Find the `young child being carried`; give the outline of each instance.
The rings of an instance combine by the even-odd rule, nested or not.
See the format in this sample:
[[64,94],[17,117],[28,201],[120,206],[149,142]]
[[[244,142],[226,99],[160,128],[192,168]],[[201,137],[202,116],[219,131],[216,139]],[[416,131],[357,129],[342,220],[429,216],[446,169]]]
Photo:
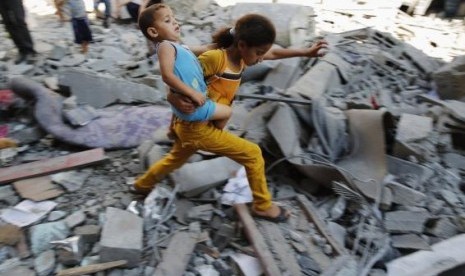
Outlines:
[[233,110],[227,105],[215,103],[207,98],[207,86],[204,80],[202,69],[196,56],[190,49],[185,46],[180,44],[180,27],[174,16],[172,11],[167,5],[161,4],[157,4],[150,7],[150,12],[142,12],[140,16],[139,22],[152,22],[151,26],[140,29],[146,37],[155,43],[163,81],[168,85],[171,92],[180,94],[186,96],[191,99],[196,106],[195,112],[188,114],[183,113],[172,106],[173,115],[181,120],[190,122],[195,121],[214,121],[215,126],[221,129],[223,129]]
[[[253,198],[252,210],[254,215],[275,222],[285,221],[290,215],[289,211],[273,202],[271,194],[268,189],[265,173],[265,164],[260,147],[256,144],[217,127],[208,121],[188,120],[182,118],[174,121],[173,128],[177,136],[170,152],[161,159],[153,164],[142,176],[138,177],[133,187],[133,192],[148,194],[156,184],[173,171],[183,165],[197,150],[203,150],[227,157],[244,166],[246,171]],[[245,67],[254,65],[265,59],[276,59],[300,56],[314,57],[318,56],[318,51],[327,44],[323,40],[308,48],[290,49],[271,49],[276,36],[276,32],[274,26],[269,19],[257,14],[250,14],[242,17],[238,20],[233,28],[226,28],[221,30],[213,36],[213,48],[222,48],[217,50],[207,51],[203,48],[196,49],[195,53],[202,54],[199,58],[202,67],[194,70],[200,70],[200,75],[196,79],[204,86],[203,75],[217,79],[208,83],[208,92],[217,109],[221,108],[227,110],[221,103],[230,106],[239,87],[242,74]],[[175,55],[178,50],[172,43],[179,37],[179,26],[172,16],[171,10],[165,5],[156,5],[143,10],[139,18],[139,25],[142,32],[149,38],[156,38],[163,31],[163,37],[173,37],[170,42],[159,43],[158,51],[159,57],[168,59],[171,54],[171,66],[162,69],[162,73],[170,73],[177,59]],[[203,97],[197,97],[199,93],[190,87],[183,95],[188,95],[188,101],[184,100],[182,93],[168,93],[168,99],[177,113],[186,118],[191,111],[194,115],[207,104],[201,105],[203,101],[210,102]],[[179,91],[186,85],[180,80],[171,85],[171,90]],[[160,28],[158,24],[170,24],[170,27]],[[162,23],[157,23],[161,15],[164,15]],[[164,80],[168,83],[170,79],[164,76]],[[224,117],[224,125],[229,115]],[[197,66],[197,62],[191,61]],[[207,90],[202,87],[201,91]],[[162,54],[164,50],[166,55]]]

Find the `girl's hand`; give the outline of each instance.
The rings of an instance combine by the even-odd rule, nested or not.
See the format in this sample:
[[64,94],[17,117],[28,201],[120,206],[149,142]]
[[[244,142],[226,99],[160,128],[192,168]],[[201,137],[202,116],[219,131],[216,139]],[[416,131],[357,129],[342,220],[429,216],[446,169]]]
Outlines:
[[190,114],[194,112],[196,108],[192,101],[189,97],[176,93],[174,93],[170,91],[167,96],[167,101],[176,108],[176,109],[185,114]]
[[328,47],[328,43],[326,41],[322,40],[321,40],[319,41],[318,41],[309,48],[306,51],[306,52],[305,56],[312,57],[319,57],[324,56],[327,52],[326,48]]
[[205,104],[206,98],[203,94],[199,92],[194,92],[190,97],[194,104],[198,106],[203,106],[201,105]]

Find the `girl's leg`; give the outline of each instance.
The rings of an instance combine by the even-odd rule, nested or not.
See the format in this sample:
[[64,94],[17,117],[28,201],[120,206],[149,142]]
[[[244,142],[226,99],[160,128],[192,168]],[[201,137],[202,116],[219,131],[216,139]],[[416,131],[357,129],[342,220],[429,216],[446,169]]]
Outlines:
[[254,199],[253,204],[255,210],[262,211],[268,210],[272,207],[271,194],[269,193],[265,176],[264,164],[264,160],[259,146],[251,142],[226,131],[219,130],[210,123],[202,123],[194,122],[190,124],[196,127],[186,129],[177,134],[183,137],[183,141],[193,143],[199,149],[225,156],[237,162],[245,167],[247,175]]
[[230,106],[222,104],[216,103],[215,102],[216,108],[215,106],[215,111],[210,120],[212,120],[215,126],[219,129],[223,129],[226,125],[228,121],[232,114],[232,109]]
[[135,181],[134,187],[137,191],[145,193],[150,193],[154,186],[166,176],[170,173],[184,164],[191,155],[195,153],[197,149],[192,146],[183,146],[178,138],[175,142],[171,151],[160,160],[153,164],[151,166],[144,174]]

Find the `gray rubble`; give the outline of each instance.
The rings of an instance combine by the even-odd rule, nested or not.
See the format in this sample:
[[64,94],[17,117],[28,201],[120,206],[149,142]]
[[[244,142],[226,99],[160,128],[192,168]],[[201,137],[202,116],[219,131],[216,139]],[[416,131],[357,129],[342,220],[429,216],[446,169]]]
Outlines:
[[[211,33],[246,12],[261,12],[274,19],[278,32],[277,47],[308,45],[323,37],[330,44],[323,58],[296,58],[264,63],[246,70],[228,129],[260,145],[266,158],[268,183],[274,199],[286,205],[293,214],[287,223],[273,224],[261,220],[257,223],[283,274],[327,275],[433,275],[444,272],[463,274],[463,234],[465,230],[465,108],[463,89],[464,28],[462,19],[441,20],[438,16],[419,16],[426,11],[418,5],[411,17],[392,3],[349,1],[343,5],[331,6],[329,1],[311,1],[311,6],[281,3],[273,5],[245,3],[222,7],[210,0],[184,1],[165,1],[172,6],[182,25],[183,42],[191,45],[209,42]],[[28,198],[36,201],[51,200],[57,207],[31,225],[20,228],[0,220],[0,275],[52,275],[69,268],[84,269],[87,265],[124,260],[126,266],[102,268],[101,275],[241,275],[238,254],[247,254],[259,264],[260,260],[231,206],[222,205],[223,185],[240,170],[236,162],[204,152],[196,154],[182,167],[161,183],[164,190],[149,200],[127,192],[134,179],[169,150],[171,142],[165,138],[164,123],[155,132],[145,133],[142,140],[106,151],[108,161],[88,167],[4,184],[0,189],[0,209],[5,210]],[[168,111],[157,61],[146,57],[146,41],[133,24],[121,24],[113,20],[110,31],[105,30],[89,9],[95,41],[87,55],[78,54],[68,22],[61,26],[52,10],[50,0],[25,1],[30,28],[39,54],[33,64],[13,65],[15,50],[5,31],[0,28],[0,90],[10,89],[9,80],[21,76],[59,94],[73,109],[60,108],[56,113],[68,116],[67,127],[80,129],[97,119],[104,108],[117,115],[120,104],[139,109],[157,104]],[[13,103],[5,103],[0,96],[0,135],[18,140],[20,147],[0,149],[0,169],[65,155],[82,150],[83,142],[73,143],[37,123],[30,100],[16,97]],[[312,203],[315,220],[310,222],[296,202],[303,198]],[[242,190],[228,191],[239,196]]]

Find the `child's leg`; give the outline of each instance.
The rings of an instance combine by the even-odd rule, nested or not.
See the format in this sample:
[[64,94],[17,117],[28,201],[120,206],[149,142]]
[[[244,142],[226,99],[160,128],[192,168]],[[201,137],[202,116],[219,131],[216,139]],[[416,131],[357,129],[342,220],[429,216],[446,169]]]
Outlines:
[[212,115],[210,119],[214,124],[216,128],[222,129],[225,127],[228,121],[232,114],[232,109],[230,106],[222,104],[216,103],[215,104],[216,106],[214,114]]

